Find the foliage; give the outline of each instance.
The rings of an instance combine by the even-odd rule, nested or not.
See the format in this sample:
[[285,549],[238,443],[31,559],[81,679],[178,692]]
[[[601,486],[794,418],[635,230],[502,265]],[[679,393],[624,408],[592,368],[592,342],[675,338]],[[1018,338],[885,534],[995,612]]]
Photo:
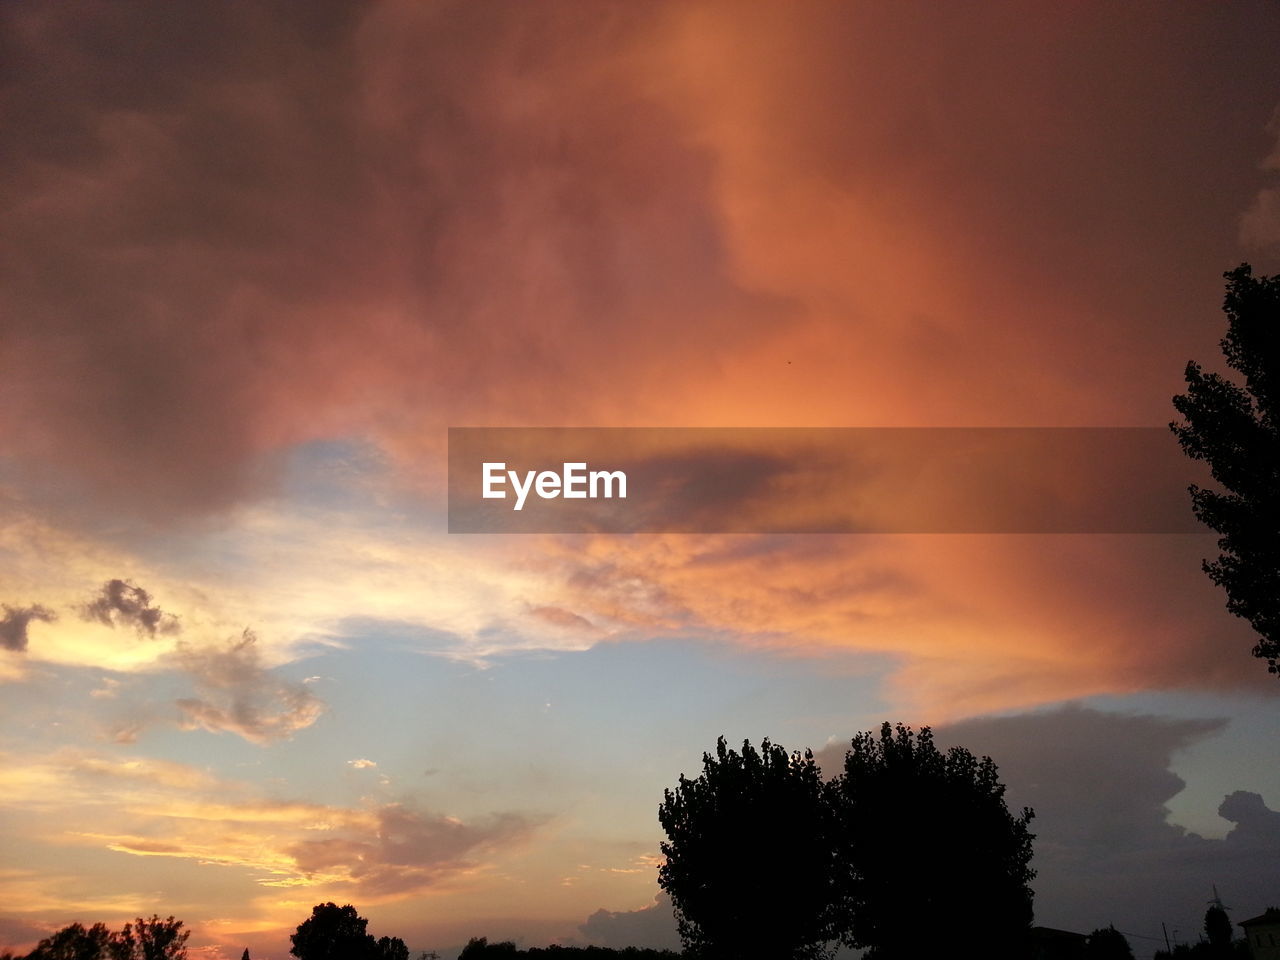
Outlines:
[[766,739],[758,751],[746,740],[740,754],[728,749],[723,737],[718,740],[715,755],[703,754],[703,773],[693,781],[681,775],[676,791],[665,790],[658,817],[668,839],[660,845],[666,859],[659,872],[659,884],[673,900],[680,934],[688,951],[716,960],[764,957],[780,959],[822,957],[825,944],[837,937],[836,870],[831,837],[831,819],[825,803],[821,774],[810,752],[790,754]]
[[1254,278],[1246,263],[1228,273],[1224,309],[1228,319],[1228,332],[1220,342],[1227,364],[1245,378],[1242,386],[1215,373],[1203,374],[1197,362],[1188,363],[1185,373],[1188,391],[1172,400],[1186,422],[1170,424],[1186,455],[1205,462],[1226,493],[1191,486],[1192,505],[1197,518],[1220,534],[1218,560],[1203,562],[1205,573],[1226,591],[1228,611],[1247,620],[1261,638],[1252,654],[1267,661],[1269,671],[1280,676],[1280,276]]
[[409,960],[409,951],[402,939],[383,936],[377,940],[373,955],[376,960]]
[[458,960],[491,960],[491,958],[503,958],[516,956],[518,952],[515,942],[509,941],[503,941],[490,944],[485,936],[478,938],[472,938],[459,954]]
[[1209,907],[1204,918],[1204,932],[1209,945],[1213,948],[1215,953],[1227,954],[1230,950],[1233,936],[1233,927],[1227,913],[1222,907],[1215,904]]
[[162,920],[154,914],[150,919],[138,918],[134,924],[126,924],[121,932],[121,939],[128,944],[129,952],[116,955],[116,960],[183,960],[186,956],[185,944],[191,931],[182,929],[183,923],[172,916]]
[[988,756],[979,760],[959,746],[943,754],[935,746],[928,726],[916,737],[909,727],[885,723],[877,737],[868,731],[853,738],[842,773],[830,783],[829,794],[840,825],[839,850],[845,901],[851,913],[842,937],[849,946],[868,948],[870,960],[891,960],[920,956],[922,930],[982,929],[981,953],[988,958],[1024,956],[1032,917],[1032,839],[1027,825],[1034,815],[1029,808],[1014,817],[1005,804],[996,766]]
[[114,934],[103,924],[98,923],[87,929],[78,922],[69,925],[40,941],[34,950],[27,955],[28,960],[101,960],[107,960],[111,957],[110,946]]
[[546,960],[677,960],[679,955],[672,951],[631,947],[619,949],[595,946],[571,947],[556,945],[545,947],[532,947],[520,951],[512,941],[489,943],[486,938],[471,938],[459,956],[459,960],[488,960],[492,958],[528,957]]
[[1095,929],[1088,937],[1086,944],[1085,957],[1089,960],[1133,960],[1134,955],[1126,937],[1111,925],[1105,928]]
[[117,932],[109,931],[104,924],[98,923],[87,929],[79,923],[73,923],[41,941],[28,956],[26,960],[184,960],[187,955],[185,944],[191,932],[183,929],[183,923],[171,916],[165,920],[154,915],[150,919],[138,918]]
[[400,938],[383,937],[379,941],[366,932],[367,919],[359,916],[355,908],[350,904],[339,907],[331,902],[313,906],[312,915],[300,925],[291,937],[292,945],[290,953],[302,960],[408,960],[408,949]]

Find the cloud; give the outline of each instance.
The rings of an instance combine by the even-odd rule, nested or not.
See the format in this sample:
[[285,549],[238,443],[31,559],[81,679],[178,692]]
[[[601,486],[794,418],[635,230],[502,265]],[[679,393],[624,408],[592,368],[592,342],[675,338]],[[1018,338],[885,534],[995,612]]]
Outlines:
[[98,622],[105,626],[112,627],[124,625],[132,626],[140,636],[144,634],[154,638],[157,634],[177,634],[181,628],[177,618],[153,605],[151,596],[147,591],[127,580],[111,579],[103,584],[98,595],[90,602],[84,605],[81,612],[84,619]]
[[[1263,254],[1273,256],[1280,255],[1280,187],[1269,186],[1259,190],[1249,207],[1240,218],[1240,241],[1246,247]],[[1280,171],[1280,107],[1276,108],[1267,127],[1267,132],[1277,138],[1271,152],[1261,164],[1261,168],[1274,174]]]
[[139,857],[162,857],[251,870],[258,883],[267,887],[333,889],[333,896],[394,900],[477,869],[489,854],[526,842],[542,818],[519,812],[498,813],[467,822],[452,816],[425,811],[410,802],[347,807],[264,797],[250,784],[222,779],[194,766],[140,757],[65,749],[51,757],[5,756],[0,775],[4,806],[36,812],[56,820],[64,813],[74,816],[74,827],[58,831],[67,843],[99,847]]
[[745,646],[813,657],[892,656],[889,691],[912,711],[936,720],[1102,693],[1173,687],[1264,689],[1269,680],[1248,654],[1254,642],[1247,624],[1223,614],[1221,596],[1199,567],[1212,542],[1198,535],[1154,537],[1100,536],[653,536],[641,538],[573,537],[542,540],[538,568],[557,604],[593,621],[652,635],[708,631]]
[[611,911],[599,909],[577,928],[585,941],[590,944],[621,949],[630,946],[680,950],[682,946],[674,918],[673,905],[668,895],[661,891],[651,905],[633,911]]
[[[500,17],[465,4],[390,3],[354,8],[312,3],[304,17],[275,6],[214,7],[194,20],[114,4],[83,15],[50,5],[5,5],[10,121],[1,133],[15,201],[8,209],[0,430],[14,459],[44,466],[124,523],[221,511],[277,488],[285,451],[313,439],[355,435],[381,448],[403,480],[428,489],[443,462],[438,425],[475,424],[1032,425],[1163,423],[1177,375],[1219,318],[1219,225],[1238,215],[1240,192],[1215,188],[1257,175],[1248,158],[1220,146],[1256,134],[1275,60],[1239,39],[1263,35],[1252,7],[1206,23],[1192,15],[1161,17],[1157,35],[1109,9],[930,16],[845,4],[800,19],[762,6],[661,4],[641,14],[623,3],[587,23],[564,4],[506,5]],[[979,547],[993,563],[942,567],[922,553],[854,570],[854,597],[835,592],[863,554],[847,540],[822,570],[751,570],[764,596],[696,571],[663,570],[662,543],[594,605],[530,590],[520,600],[570,611],[605,629],[610,610],[669,624],[682,618],[759,642],[818,651],[843,646],[903,657],[896,691],[966,713],[1116,689],[1179,684],[1248,685],[1215,650],[1211,618],[1128,612],[1087,561],[1065,571],[1018,544]],[[1205,597],[1166,579],[1136,596],[1175,612]],[[1149,558],[1134,548],[1119,562],[1098,546],[1117,582],[1133,582]],[[1043,596],[1056,575],[1089,593]],[[716,510],[714,482],[685,507]],[[1224,113],[1203,91],[1232,90],[1234,109]],[[708,477],[732,485],[732,459]],[[1005,598],[1035,622],[1022,631]],[[584,581],[608,566],[585,557]],[[123,51],[104,52],[100,37],[119,37]],[[199,55],[174,59],[198,35]],[[939,548],[954,561],[968,545]]]
[[[506,8],[497,19],[462,3],[428,7],[396,2],[357,10],[316,3],[304,18],[278,7],[211,12],[194,22],[121,6],[80,18],[41,8],[6,12],[13,123],[6,125],[4,151],[19,202],[10,206],[14,286],[6,285],[5,429],[20,456],[64,470],[121,513],[159,520],[216,510],[273,488],[280,449],[314,438],[370,430],[393,449],[420,450],[423,420],[443,425],[453,413],[524,419],[573,408],[536,388],[548,369],[573,370],[562,382],[586,410],[627,366],[664,369],[672,337],[706,354],[780,311],[771,299],[752,296],[727,279],[712,194],[713,160],[665,105],[646,93],[629,55],[654,39],[654,22],[625,5],[612,5],[606,23],[580,21],[569,4]],[[180,63],[170,54],[195,35],[201,52]],[[106,55],[97,44],[101,36],[121,37],[121,55]]]
[[570,610],[555,606],[545,605],[531,606],[528,612],[531,616],[554,626],[574,631],[599,632],[598,628],[586,618]]
[[390,804],[377,809],[372,827],[365,835],[348,835],[301,841],[287,848],[299,871],[308,876],[335,873],[372,895],[405,895],[434,885],[444,877],[475,866],[473,857],[486,849],[523,841],[531,833],[535,822],[523,815],[507,813],[471,824],[446,816],[426,814],[398,804]]
[[184,728],[234,733],[258,744],[286,738],[315,722],[324,710],[324,703],[303,684],[285,681],[277,677],[262,664],[255,634],[246,628],[240,637],[220,646],[199,646],[181,641],[169,660],[192,676],[200,697],[178,699]]
[[4,617],[0,619],[0,647],[15,652],[26,652],[28,645],[28,626],[32,621],[51,622],[56,620],[56,613],[39,604],[23,607],[12,607],[4,603],[1,607],[4,611]]
[[363,758],[347,760],[348,765],[358,770],[377,768],[377,762]]

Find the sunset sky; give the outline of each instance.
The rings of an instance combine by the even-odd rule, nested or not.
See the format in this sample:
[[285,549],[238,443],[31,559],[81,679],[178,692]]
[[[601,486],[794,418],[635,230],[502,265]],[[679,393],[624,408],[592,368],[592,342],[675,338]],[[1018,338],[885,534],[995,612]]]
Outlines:
[[318,902],[353,903],[379,935],[451,956],[469,939],[676,946],[673,920],[656,884],[661,794],[723,736],[813,749],[833,773],[851,736],[888,720],[935,727],[938,741],[993,756],[1015,805],[1036,808],[1036,922],[1083,932],[1114,922],[1148,958],[1162,927],[1194,942],[1214,883],[1238,922],[1280,902],[1280,688],[1199,563],[1216,552],[1213,535],[450,535],[446,532],[448,427],[1163,427],[1189,359],[1221,370],[1223,272],[1247,260],[1259,274],[1280,273],[1280,11],[1275,3],[447,2],[12,2],[0,5],[0,331],[0,948],[24,949],[63,924],[176,914],[200,960],[287,960],[290,934]]

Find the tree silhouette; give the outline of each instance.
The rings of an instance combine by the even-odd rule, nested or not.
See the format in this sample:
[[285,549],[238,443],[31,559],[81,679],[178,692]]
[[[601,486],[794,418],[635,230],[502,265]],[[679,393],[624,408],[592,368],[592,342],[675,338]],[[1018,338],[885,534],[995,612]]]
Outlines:
[[1230,955],[1232,948],[1233,928],[1226,910],[1215,903],[1207,909],[1204,919],[1204,931],[1211,953],[1215,956],[1225,957]]
[[377,940],[374,952],[374,960],[409,960],[409,951],[402,939],[383,936]]
[[1089,934],[1086,943],[1085,956],[1086,960],[1133,960],[1134,956],[1132,949],[1125,936],[1115,929],[1112,924],[1107,927],[1096,929]]
[[1223,274],[1227,281],[1223,308],[1228,318],[1228,332],[1220,342],[1227,364],[1245,378],[1242,386],[1215,373],[1203,374],[1199,365],[1190,361],[1185,372],[1188,391],[1172,400],[1186,422],[1169,424],[1187,456],[1208,463],[1213,477],[1227,493],[1190,486],[1193,509],[1197,518],[1220,534],[1218,559],[1202,566],[1213,581],[1226,590],[1228,611],[1247,620],[1260,637],[1253,656],[1267,660],[1269,672],[1280,675],[1280,340],[1280,276],[1254,278],[1249,264]]
[[154,914],[150,919],[138,918],[114,933],[100,922],[87,929],[81,923],[73,923],[41,941],[27,956],[27,960],[183,960],[187,956],[185,944],[191,932],[183,929],[183,923],[171,916],[163,920]]
[[191,931],[183,929],[183,922],[171,916],[163,920],[154,914],[150,919],[138,918],[132,924],[126,923],[119,934],[114,936],[110,949],[114,960],[183,960],[187,955],[185,945]]
[[366,930],[368,920],[360,916],[351,904],[340,907],[331,902],[315,905],[310,917],[298,926],[297,930],[291,937],[292,945],[290,953],[302,960],[408,960],[408,949],[400,938],[384,937],[377,941]]
[[836,938],[836,871],[821,774],[810,752],[792,754],[765,739],[759,752],[746,740],[740,754],[728,749],[722,736],[714,754],[703,753],[703,773],[693,781],[681,775],[676,790],[665,790],[658,817],[668,839],[660,845],[666,859],[659,871],[659,884],[673,899],[680,934],[688,951],[713,960],[766,957],[782,960],[823,956],[825,943]]
[[829,784],[830,803],[839,815],[839,855],[846,901],[851,911],[842,937],[849,946],[867,948],[870,960],[898,960],[922,955],[921,930],[963,930],[981,927],[981,954],[989,959],[1024,956],[1032,917],[1030,809],[1014,817],[1007,808],[994,763],[956,746],[943,755],[934,745],[930,728],[924,727],[917,738],[910,728],[885,722],[877,738],[869,731],[854,737],[841,774]]
[[27,960],[108,960],[111,956],[109,947],[113,934],[104,924],[98,923],[87,929],[78,922],[69,925],[40,941],[27,956]]
[[518,952],[516,944],[511,941],[503,941],[490,944],[486,937],[471,938],[459,955],[458,960],[489,960],[489,958],[511,958],[517,956]]

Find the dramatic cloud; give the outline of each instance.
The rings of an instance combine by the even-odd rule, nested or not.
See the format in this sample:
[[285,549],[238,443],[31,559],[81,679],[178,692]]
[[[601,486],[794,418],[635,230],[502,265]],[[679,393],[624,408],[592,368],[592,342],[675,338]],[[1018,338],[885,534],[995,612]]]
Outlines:
[[765,536],[570,538],[542,543],[538,569],[558,580],[559,605],[589,619],[647,633],[702,631],[734,637],[740,644],[810,655],[891,655],[899,666],[891,676],[892,688],[913,711],[937,719],[1087,695],[1163,686],[1262,687],[1270,680],[1247,656],[1254,642],[1247,626],[1222,612],[1220,595],[1199,568],[1213,541],[1195,535],[1155,537],[949,536],[851,537]]
[[[137,709],[139,730],[178,703],[182,724],[278,745],[262,781],[324,801],[303,805],[222,785],[192,792],[153,784],[105,789],[107,773],[30,764],[4,772],[11,795],[84,805],[9,835],[43,873],[11,877],[14,901],[68,913],[104,903],[65,883],[80,841],[134,867],[133,890],[196,889],[205,862],[313,894],[395,896],[484,870],[486,843],[518,842],[519,820],[485,819],[482,759],[554,699],[530,652],[577,652],[614,639],[713,638],[728,660],[790,657],[858,672],[885,703],[937,722],[1093,694],[1176,688],[1239,691],[1273,682],[1247,653],[1254,640],[1199,569],[1213,538],[827,537],[470,538],[442,535],[445,426],[1161,426],[1188,359],[1217,355],[1222,271],[1276,247],[1276,196],[1267,124],[1280,82],[1275,5],[815,4],[603,0],[584,18],[580,0],[178,5],[124,0],[109,4],[0,4],[0,198],[5,282],[0,290],[0,593],[50,610],[80,609],[89,586],[128,571],[182,614],[182,632],[128,581],[91,616],[36,627],[21,693],[48,716],[29,730],[55,754],[85,710]],[[1187,721],[1088,722],[1052,713],[1049,720],[984,721],[959,732],[1016,757],[1017,730],[1039,746],[1117,736],[1143,746],[1106,772],[1077,763],[1090,794],[1028,754],[1026,783],[1051,782],[1071,804],[1038,795],[1043,907],[1063,925],[1094,925],[1103,892],[1145,924],[1154,901],[1191,902],[1191,861],[1274,888],[1250,850],[1273,850],[1267,803],[1236,795],[1222,809],[1237,825],[1226,841],[1197,839],[1163,823],[1171,755],[1212,731]],[[438,700],[406,698],[382,740],[350,739],[317,756],[304,736],[323,704],[278,671],[310,641],[352,646],[374,633],[405,649],[503,669],[474,672],[509,692],[468,729],[441,733]],[[500,902],[564,933],[598,904],[636,906],[646,894],[560,888],[574,861],[546,864],[544,889],[530,864],[503,864],[508,901],[488,889],[448,908],[461,924]],[[798,479],[763,443],[717,462],[681,505],[694,518],[752,508]],[[582,754],[551,750],[535,772],[556,800],[584,796],[564,832],[595,815],[635,840],[624,796],[605,788]],[[398,783],[429,767],[440,802],[380,796],[378,775],[339,776],[344,759],[369,755]],[[285,928],[279,888],[260,909],[237,890],[191,916],[235,915]],[[19,651],[31,623],[5,611],[0,643]],[[713,726],[714,703],[689,704],[690,729]],[[629,776],[666,766],[653,755],[626,759]],[[224,741],[208,762],[233,764],[243,745]],[[158,640],[124,644],[103,622]],[[759,485],[738,468],[779,463]],[[249,623],[263,634],[217,645]],[[608,725],[655,718],[609,713]]]
[[240,637],[220,646],[200,646],[180,642],[171,661],[192,676],[202,697],[178,699],[177,703],[182,713],[184,727],[201,728],[214,732],[229,731],[259,744],[288,737],[315,722],[324,709],[323,702],[300,683],[291,683],[278,678],[262,664],[255,635],[247,628]]
[[147,591],[127,580],[112,579],[103,584],[98,596],[82,608],[82,616],[87,620],[96,621],[108,627],[127,625],[133,627],[139,635],[176,634],[181,629],[177,618],[153,605],[151,596]]
[[4,612],[4,616],[0,620],[0,647],[11,651],[22,652],[27,651],[28,641],[28,626],[32,621],[51,622],[56,619],[56,613],[37,603],[27,607],[12,607],[5,604],[0,606]]

